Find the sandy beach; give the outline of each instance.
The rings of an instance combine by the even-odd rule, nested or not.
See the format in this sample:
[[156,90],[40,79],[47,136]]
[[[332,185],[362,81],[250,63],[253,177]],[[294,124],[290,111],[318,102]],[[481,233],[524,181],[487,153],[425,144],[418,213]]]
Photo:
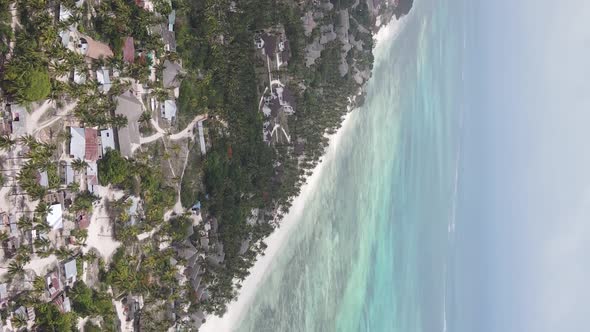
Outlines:
[[268,245],[264,256],[259,256],[249,275],[244,281],[239,295],[237,299],[228,305],[227,312],[223,317],[213,316],[208,316],[206,322],[198,329],[203,332],[212,332],[231,331],[233,327],[238,323],[256,292],[259,284],[270,267],[274,257],[279,253],[282,247],[286,242],[289,235],[296,225],[303,210],[304,210],[309,194],[315,190],[316,185],[322,174],[326,160],[332,157],[337,149],[340,138],[350,122],[350,112],[345,117],[341,127],[335,134],[330,136],[330,143],[325,155],[313,171],[312,175],[306,179],[306,183],[302,187],[300,195],[294,199],[293,204],[289,212],[281,222],[281,226],[274,231],[264,242]]
[[[250,271],[250,275],[244,281],[237,299],[228,305],[226,314],[222,317],[214,316],[208,316],[206,321],[198,330],[204,332],[221,332],[230,331],[240,322],[255,294],[259,285],[263,280],[265,275],[270,268],[274,258],[281,250],[291,232],[295,228],[306,205],[310,193],[314,192],[324,169],[325,162],[335,155],[341,138],[351,123],[349,112],[343,120],[341,128],[334,134],[329,137],[329,146],[320,162],[313,171],[311,176],[306,179],[306,183],[302,187],[300,195],[294,199],[292,207],[281,222],[281,226],[274,231],[265,241],[268,246],[264,256],[260,256]],[[403,21],[392,21],[389,25],[382,27],[375,36],[378,45],[395,37],[401,29]],[[375,51],[379,52],[379,46]]]

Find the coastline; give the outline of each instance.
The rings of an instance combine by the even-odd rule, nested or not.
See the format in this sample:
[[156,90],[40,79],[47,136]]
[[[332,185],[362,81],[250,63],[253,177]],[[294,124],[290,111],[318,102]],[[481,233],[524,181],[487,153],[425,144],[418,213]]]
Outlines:
[[[276,255],[280,253],[292,229],[298,224],[299,218],[305,207],[310,193],[314,191],[326,165],[326,161],[334,157],[341,139],[352,123],[351,116],[352,112],[357,111],[360,105],[356,105],[355,100],[358,96],[365,94],[367,83],[365,83],[357,95],[350,98],[349,110],[344,117],[340,127],[333,135],[327,135],[329,142],[328,146],[321,160],[313,170],[311,175],[306,178],[300,193],[294,200],[289,212],[280,223],[279,227],[265,240],[267,247],[263,256],[259,256],[243,283],[236,300],[228,304],[226,313],[221,317],[213,315],[207,316],[204,324],[198,328],[200,332],[212,332],[231,331],[242,319],[246,309],[253,299],[260,284],[271,267],[271,263]],[[379,54],[384,42],[392,42],[403,28],[405,17],[398,20],[393,19],[386,24],[379,27],[374,35],[376,46],[373,51],[375,56]]]
[[352,111],[350,111],[345,116],[340,129],[334,134],[329,136],[329,145],[323,158],[313,170],[311,176],[307,177],[304,185],[302,186],[300,195],[295,198],[291,207],[288,213],[281,222],[280,225],[265,241],[267,245],[264,256],[259,256],[253,267],[250,269],[250,273],[243,283],[238,296],[236,300],[231,302],[227,307],[227,311],[225,315],[221,317],[215,316],[207,316],[206,321],[199,329],[199,331],[208,332],[231,331],[234,326],[238,323],[244,314],[244,310],[254,297],[258,286],[271,266],[273,259],[282,249],[291,231],[298,223],[299,218],[305,207],[310,192],[314,191],[318,181],[324,170],[326,160],[332,157],[336,152],[340,139],[346,129],[351,123],[350,118]]

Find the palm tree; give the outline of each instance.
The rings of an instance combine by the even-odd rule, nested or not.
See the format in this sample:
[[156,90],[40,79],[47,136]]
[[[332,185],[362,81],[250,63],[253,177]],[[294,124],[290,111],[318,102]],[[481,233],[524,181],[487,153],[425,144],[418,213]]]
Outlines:
[[79,159],[81,158],[76,158],[78,159],[73,160],[71,165],[73,170],[77,172],[80,172],[87,168],[89,165],[86,161]]
[[43,219],[52,211],[52,207],[48,204],[42,201],[35,207],[35,213],[39,215]]
[[8,264],[7,273],[10,278],[12,278],[16,276],[24,274],[24,265],[25,265],[22,261],[16,260],[14,260]]
[[15,314],[11,319],[11,322],[14,327],[18,329],[22,328],[26,326],[27,326],[27,321],[28,319],[29,318],[24,315],[19,314]]
[[65,247],[61,247],[55,251],[56,256],[61,259],[65,259],[73,255],[73,251]]
[[88,233],[87,230],[83,229],[76,229],[72,231],[71,234],[75,237],[77,244],[81,245],[85,245],[85,243],[88,237]]
[[46,233],[51,230],[51,226],[47,223],[45,219],[43,219],[36,224],[35,228],[38,232],[42,233]]
[[12,140],[9,135],[2,135],[4,136],[0,136],[0,150],[5,151],[7,151],[11,149],[14,145],[16,143],[15,140]]
[[10,235],[5,231],[0,231],[0,243],[2,243],[6,241],[10,238]]
[[48,238],[42,237],[35,239],[34,244],[35,247],[41,250],[42,250],[46,251],[49,247],[51,245],[51,241]]
[[142,113],[139,119],[139,122],[145,123],[149,123],[151,121],[152,117],[151,113],[148,111],[146,111]]
[[19,140],[22,144],[26,145],[31,149],[33,149],[37,147],[39,143],[37,141],[32,135],[28,134],[27,135],[21,136],[19,139]]
[[29,231],[33,229],[33,224],[32,220],[24,216],[23,216],[17,221],[17,225],[21,230],[25,232]]
[[42,295],[45,291],[46,284],[45,283],[45,279],[41,276],[36,276],[33,282],[33,291],[38,295]]

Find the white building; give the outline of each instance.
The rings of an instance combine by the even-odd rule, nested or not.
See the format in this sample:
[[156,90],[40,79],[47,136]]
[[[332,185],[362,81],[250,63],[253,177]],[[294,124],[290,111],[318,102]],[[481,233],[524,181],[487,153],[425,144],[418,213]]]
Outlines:
[[51,210],[46,219],[48,224],[53,230],[62,229],[63,227],[63,213],[61,204],[55,204],[51,206]]

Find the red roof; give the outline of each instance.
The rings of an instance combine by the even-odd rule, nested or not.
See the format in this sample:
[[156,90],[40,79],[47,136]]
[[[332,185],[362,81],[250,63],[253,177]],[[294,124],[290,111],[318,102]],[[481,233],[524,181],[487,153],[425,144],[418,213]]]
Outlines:
[[93,161],[97,161],[99,156],[98,141],[98,133],[96,129],[89,128],[85,128],[85,159]]
[[123,50],[123,57],[124,61],[131,63],[133,63],[134,62],[135,54],[134,42],[133,37],[126,37],[124,41]]

